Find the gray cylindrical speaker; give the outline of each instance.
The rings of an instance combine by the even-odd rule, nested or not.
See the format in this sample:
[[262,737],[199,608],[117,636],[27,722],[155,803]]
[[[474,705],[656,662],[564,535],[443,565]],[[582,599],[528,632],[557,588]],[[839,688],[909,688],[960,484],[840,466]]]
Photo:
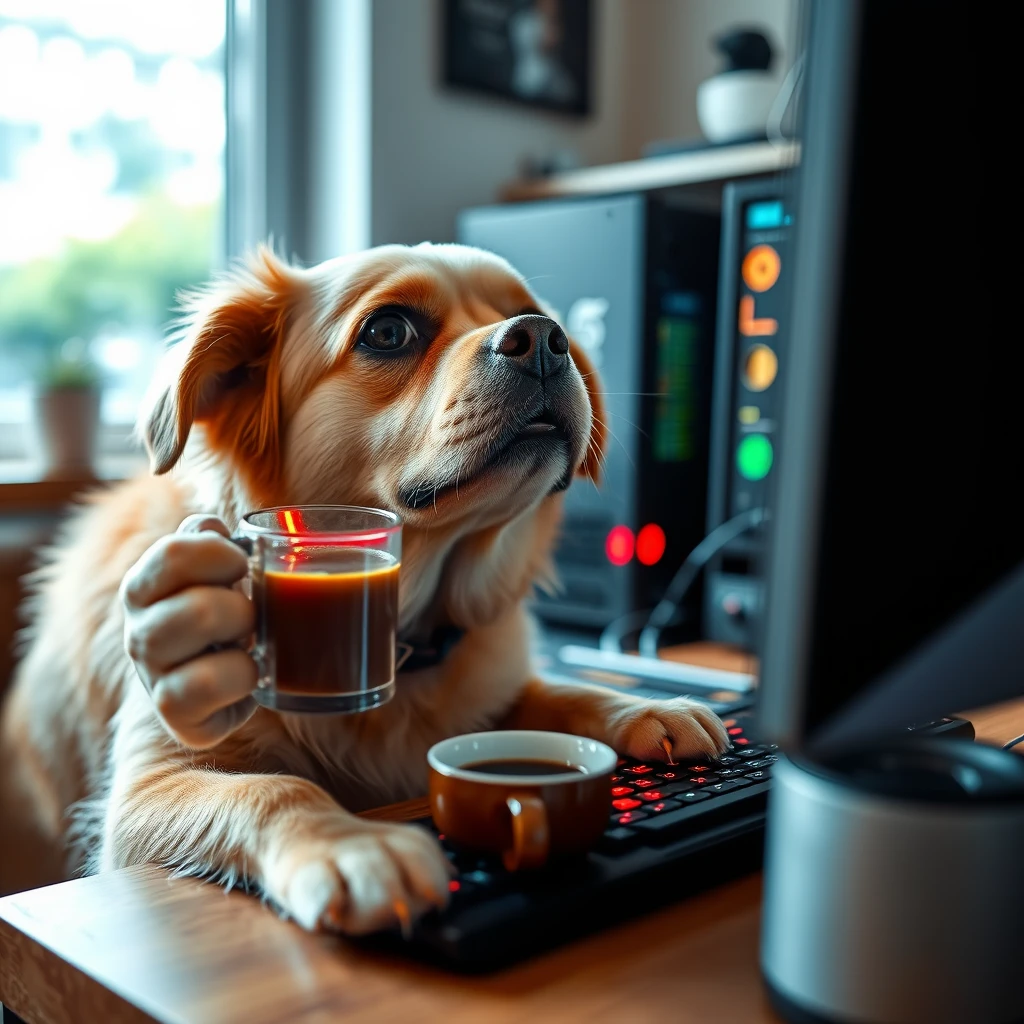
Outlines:
[[761,964],[773,1005],[788,1021],[854,1024],[1005,1024],[1024,1021],[1024,757],[965,740],[932,738],[880,747],[819,764],[781,758],[775,768],[768,815]]

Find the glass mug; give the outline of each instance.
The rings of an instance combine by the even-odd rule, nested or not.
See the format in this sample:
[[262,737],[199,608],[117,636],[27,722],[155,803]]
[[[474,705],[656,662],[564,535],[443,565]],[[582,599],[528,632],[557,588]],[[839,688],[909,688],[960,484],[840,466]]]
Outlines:
[[259,670],[254,698],[262,705],[280,711],[342,713],[360,712],[385,704],[394,696],[401,554],[401,519],[389,511],[351,506],[310,505],[269,508],[246,514],[233,539],[250,554],[250,593],[255,606],[255,641],[252,653]]

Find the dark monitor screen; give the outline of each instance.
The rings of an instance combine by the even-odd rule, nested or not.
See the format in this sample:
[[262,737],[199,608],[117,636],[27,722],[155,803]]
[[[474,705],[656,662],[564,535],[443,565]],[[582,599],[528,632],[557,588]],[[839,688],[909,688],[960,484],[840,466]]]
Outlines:
[[[803,88],[802,161],[796,177],[794,276],[779,462],[773,483],[763,655],[762,727],[774,739],[798,748],[919,647],[944,630],[1024,561],[1024,516],[1019,495],[1024,462],[1020,408],[1021,346],[1019,318],[997,283],[1002,246],[991,245],[991,225],[1005,223],[1009,247],[1020,182],[991,176],[974,135],[981,87],[974,72],[981,27],[964,4],[821,1],[810,6],[806,80]],[[963,680],[964,703],[943,713],[972,707],[970,679]],[[879,733],[900,726],[879,718]]]

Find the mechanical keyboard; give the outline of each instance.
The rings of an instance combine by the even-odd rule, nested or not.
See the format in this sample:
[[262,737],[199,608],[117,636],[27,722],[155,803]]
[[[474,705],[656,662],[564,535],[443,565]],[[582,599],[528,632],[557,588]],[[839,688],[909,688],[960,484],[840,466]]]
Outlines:
[[[492,970],[758,869],[761,863],[765,814],[773,766],[779,757],[774,746],[759,743],[746,732],[753,713],[749,710],[723,717],[733,748],[719,759],[690,759],[677,764],[621,758],[611,781],[608,827],[594,851],[535,872],[509,873],[498,859],[454,847],[442,834],[437,836],[458,873],[450,884],[450,903],[443,911],[433,911],[415,924],[408,939],[395,932],[362,939],[363,944],[390,949],[464,973]],[[909,731],[973,736],[973,727],[965,720],[948,718],[909,727]],[[419,824],[437,834],[429,818]]]

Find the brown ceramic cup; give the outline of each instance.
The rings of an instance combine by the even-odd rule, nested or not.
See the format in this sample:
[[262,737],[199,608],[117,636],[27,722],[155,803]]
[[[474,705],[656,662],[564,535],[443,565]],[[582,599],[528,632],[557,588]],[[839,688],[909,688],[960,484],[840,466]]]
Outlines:
[[[618,761],[614,750],[600,742],[567,734],[537,731],[498,731],[463,735],[435,744],[428,753],[431,813],[438,830],[459,846],[500,855],[509,871],[541,867],[551,859],[584,852],[596,842],[608,825],[610,778]],[[564,767],[555,774],[493,774],[465,766],[500,761],[552,762]]]

